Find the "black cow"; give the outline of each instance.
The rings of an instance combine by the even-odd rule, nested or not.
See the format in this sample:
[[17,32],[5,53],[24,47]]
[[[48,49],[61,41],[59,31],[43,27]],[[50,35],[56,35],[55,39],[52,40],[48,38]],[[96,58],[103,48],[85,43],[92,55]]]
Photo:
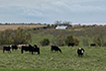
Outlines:
[[68,47],[71,46],[73,47],[75,44],[76,43],[68,43]]
[[33,52],[38,52],[39,55],[40,53],[40,49],[37,47],[35,47],[30,45],[28,46],[22,46],[21,51],[22,54],[24,52],[22,51],[27,51],[32,52],[33,55]]
[[57,46],[51,46],[51,50],[53,53],[53,49],[55,51],[60,51],[62,53],[61,49]]
[[3,46],[3,53],[6,51],[8,51],[8,54],[10,52],[11,54],[11,49],[10,51],[11,47],[9,46]]
[[81,57],[83,56],[85,50],[82,48],[78,48],[77,51],[78,56]]
[[10,45],[10,46],[12,49],[12,51],[15,50],[19,49],[18,48],[18,46],[16,45]]
[[90,44],[90,46],[96,46],[96,44]]
[[34,47],[33,50],[32,55],[34,51],[35,52],[39,52],[37,53],[40,54],[40,49],[38,47]]

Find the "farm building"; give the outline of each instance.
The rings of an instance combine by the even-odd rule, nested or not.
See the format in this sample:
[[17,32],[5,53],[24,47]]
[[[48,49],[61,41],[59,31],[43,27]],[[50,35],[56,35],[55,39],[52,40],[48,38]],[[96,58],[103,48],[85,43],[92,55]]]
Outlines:
[[56,29],[68,29],[68,27],[66,26],[57,26]]

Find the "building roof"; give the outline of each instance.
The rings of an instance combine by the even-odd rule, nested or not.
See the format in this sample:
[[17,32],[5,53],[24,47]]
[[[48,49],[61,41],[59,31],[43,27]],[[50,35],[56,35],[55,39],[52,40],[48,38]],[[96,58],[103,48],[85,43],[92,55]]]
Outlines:
[[56,29],[67,29],[69,27],[65,26],[57,26]]

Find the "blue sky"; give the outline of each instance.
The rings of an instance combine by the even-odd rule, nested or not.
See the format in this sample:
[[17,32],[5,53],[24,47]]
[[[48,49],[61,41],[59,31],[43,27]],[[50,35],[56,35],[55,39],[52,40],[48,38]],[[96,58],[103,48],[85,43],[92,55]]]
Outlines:
[[69,21],[75,23],[106,23],[106,0],[0,0],[0,22],[3,23],[32,23],[30,22],[35,23],[54,23],[56,20],[61,21],[59,20],[64,21]]

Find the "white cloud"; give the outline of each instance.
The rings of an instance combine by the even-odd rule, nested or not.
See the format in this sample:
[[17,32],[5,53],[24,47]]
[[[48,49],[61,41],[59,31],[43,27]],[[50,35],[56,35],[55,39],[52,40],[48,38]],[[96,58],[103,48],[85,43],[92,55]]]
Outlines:
[[[95,17],[95,16],[98,17],[102,17],[106,18],[105,15],[106,10],[105,7],[106,7],[105,3],[106,1],[104,0],[0,0],[0,18],[1,22],[6,20],[10,21],[10,20],[14,19],[14,21],[16,17],[17,21],[23,21],[21,20],[28,21],[52,21],[52,22],[56,20],[70,20],[71,22],[76,21],[76,22],[80,21],[82,22],[87,21],[85,22],[90,21],[92,22],[93,20],[96,21],[101,20],[102,22],[102,19],[96,18],[92,20],[89,19],[91,19],[90,16]],[[8,18],[7,17],[12,17],[8,20]],[[86,18],[86,20],[82,20],[84,19]],[[81,15],[82,17],[82,18],[80,17]],[[103,21],[105,21],[104,18]],[[101,15],[98,15],[99,14]]]

